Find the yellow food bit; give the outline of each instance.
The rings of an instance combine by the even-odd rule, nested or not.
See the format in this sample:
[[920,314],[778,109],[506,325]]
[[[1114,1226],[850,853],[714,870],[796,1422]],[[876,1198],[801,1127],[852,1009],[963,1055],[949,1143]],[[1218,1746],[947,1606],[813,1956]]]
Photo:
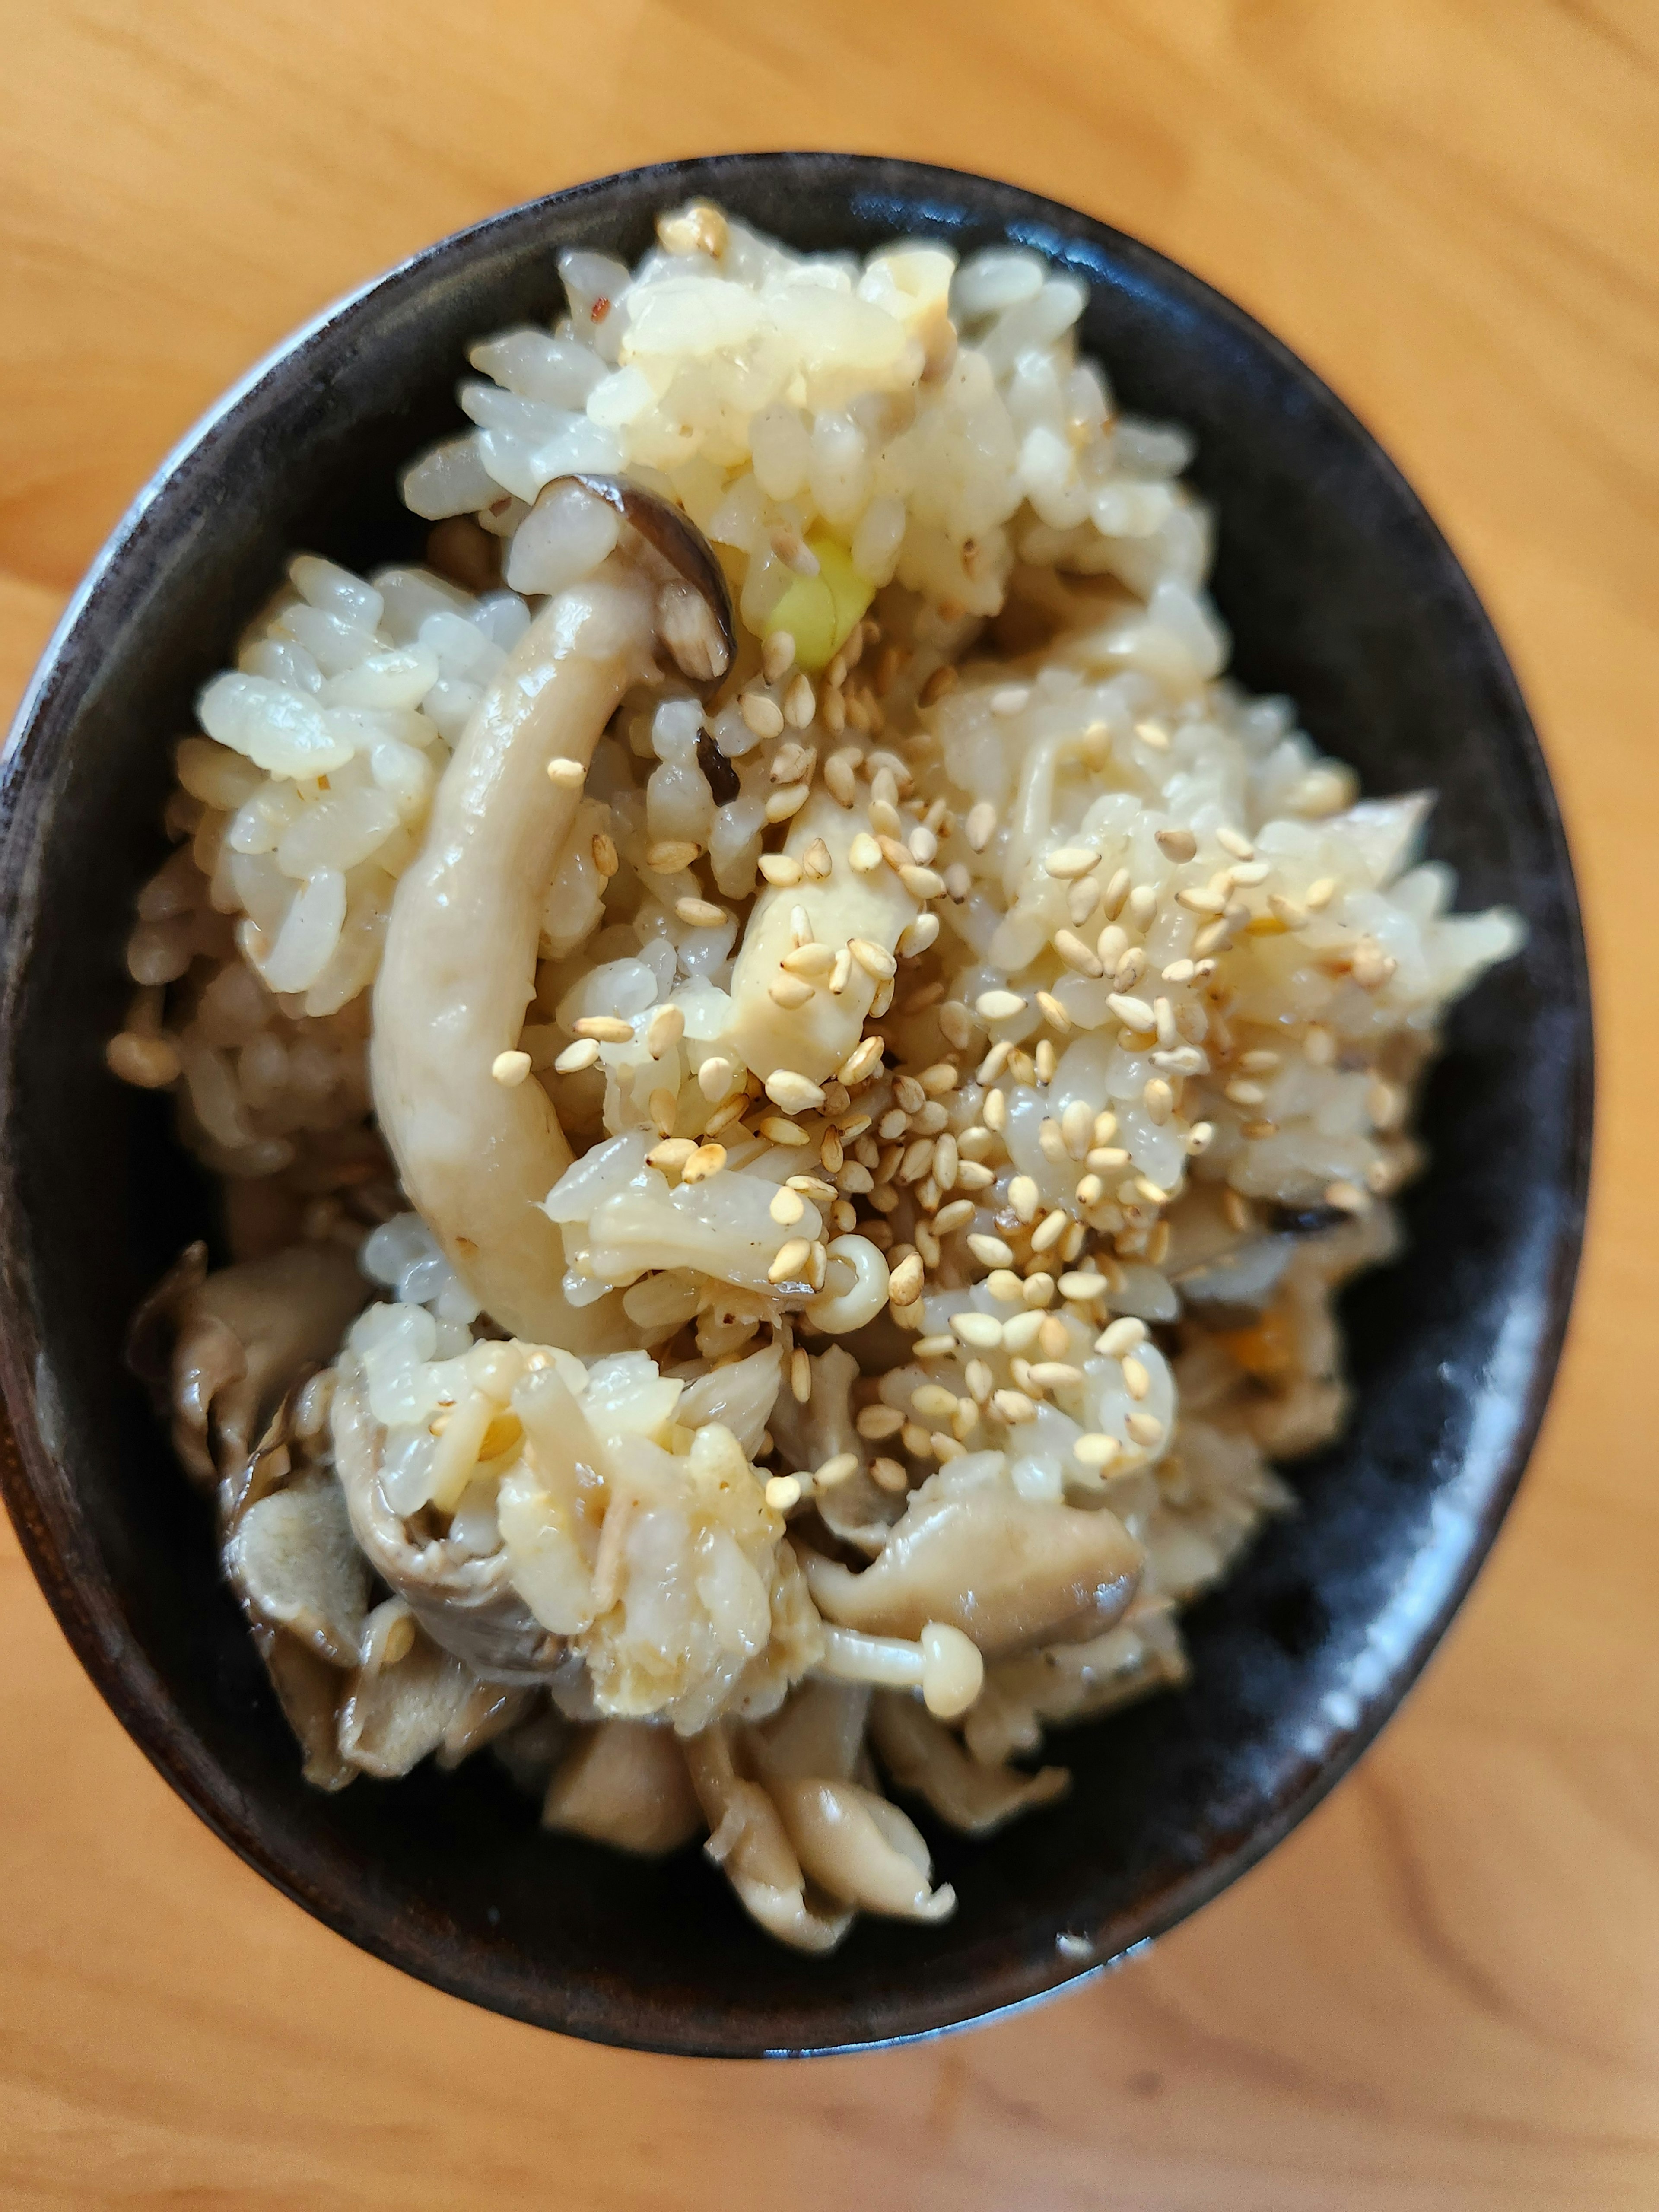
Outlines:
[[1297,1356],[1293,1332],[1287,1316],[1279,1308],[1270,1308],[1257,1324],[1242,1329],[1218,1333],[1216,1339],[1241,1369],[1261,1381],[1270,1382],[1288,1376],[1295,1369]]
[[811,672],[821,672],[845,643],[871,604],[876,586],[854,568],[846,547],[825,533],[814,533],[805,542],[819,565],[817,575],[796,575],[764,622],[763,636],[787,631],[795,639],[794,665]]

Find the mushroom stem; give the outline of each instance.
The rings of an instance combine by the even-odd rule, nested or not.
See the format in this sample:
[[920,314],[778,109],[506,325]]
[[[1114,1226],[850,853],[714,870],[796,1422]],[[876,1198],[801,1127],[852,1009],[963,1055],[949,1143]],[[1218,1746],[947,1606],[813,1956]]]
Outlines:
[[[501,1326],[526,1339],[579,1350],[617,1342],[618,1319],[606,1304],[575,1310],[562,1295],[563,1238],[540,1206],[573,1156],[547,1094],[536,1081],[506,1085],[491,1073],[500,1055],[515,1048],[534,987],[542,899],[575,817],[581,787],[574,776],[550,781],[547,764],[557,757],[586,769],[608,720],[630,685],[651,676],[658,642],[685,654],[684,562],[672,563],[635,538],[541,611],[477,708],[439,786],[422,854],[398,885],[375,996],[371,1069],[376,1114],[410,1198],[486,1310]],[[644,518],[683,552],[692,526],[664,503],[629,486],[623,510],[638,532]],[[726,666],[723,601],[692,639],[693,674]]]

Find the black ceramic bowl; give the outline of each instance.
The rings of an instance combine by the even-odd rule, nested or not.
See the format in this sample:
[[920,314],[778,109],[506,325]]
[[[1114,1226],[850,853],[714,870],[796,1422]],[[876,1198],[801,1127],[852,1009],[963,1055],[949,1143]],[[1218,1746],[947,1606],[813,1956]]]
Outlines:
[[[678,2052],[735,2056],[840,2049],[922,2033],[1024,2002],[1124,1954],[1210,1899],[1287,1832],[1355,1759],[1404,1695],[1471,1582],[1522,1471],[1557,1360],[1579,1246],[1589,1147],[1591,1057],[1588,987],[1571,868],[1546,771],[1516,685],[1468,580],[1412,492],[1369,435],[1309,371],[1245,315],[1181,269],[1100,223],[1006,185],[899,161],[814,155],[720,158],[626,173],[507,213],[422,253],[299,335],[210,416],[147,489],[105,550],[46,657],[4,763],[0,1182],[4,1381],[18,1445],[4,1468],[8,1500],[35,1571],[83,1664],[155,1765],[226,1841],[308,1911],[381,1957],[479,2004],[585,2037]],[[897,233],[1033,245],[1090,283],[1083,336],[1127,404],[1193,427],[1198,483],[1219,510],[1216,592],[1249,687],[1291,694],[1319,743],[1356,764],[1369,792],[1438,788],[1429,848],[1458,869],[1462,905],[1508,902],[1526,917],[1528,944],[1458,1009],[1424,1110],[1432,1168],[1406,1199],[1411,1248],[1345,1300],[1358,1402],[1340,1443],[1294,1473],[1301,1511],[1267,1530],[1233,1580],[1190,1614],[1191,1686],[1064,1738],[1073,1794],[987,1844],[932,1836],[960,1908],[941,1928],[864,1919],[831,1959],[798,1958],[753,1927],[695,1850],[651,1867],[544,1834],[489,1763],[324,1796],[311,1790],[218,1567],[209,1524],[119,1359],[131,1305],[187,1238],[212,1230],[211,1199],[172,1141],[167,1105],[111,1080],[101,1052],[125,999],[120,955],[134,890],[157,859],[172,738],[189,726],[192,697],[300,546],[360,566],[412,551],[421,532],[396,501],[397,464],[457,420],[453,393],[470,337],[556,308],[556,250],[574,242],[637,257],[661,207],[704,193],[801,247],[867,247]]]

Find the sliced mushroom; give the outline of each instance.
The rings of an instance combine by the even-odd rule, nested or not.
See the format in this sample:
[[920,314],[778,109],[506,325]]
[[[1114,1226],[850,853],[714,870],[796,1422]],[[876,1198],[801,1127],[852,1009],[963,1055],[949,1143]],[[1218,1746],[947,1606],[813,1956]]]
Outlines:
[[949,1917],[956,1907],[955,1892],[949,1885],[933,1887],[931,1857],[923,1837],[902,1811],[876,1793],[848,1780],[780,1779],[770,1784],[770,1793],[803,1869],[824,1889],[848,1905],[892,1917],[934,1923]]
[[711,1835],[704,1849],[723,1869],[744,1906],[765,1929],[793,1948],[813,1953],[828,1952],[841,1942],[853,1922],[852,1911],[824,1911],[807,1899],[805,1878],[776,1806],[763,1787],[738,1774],[726,1729],[716,1724],[684,1744],[687,1766]]
[[814,1601],[827,1621],[872,1634],[916,1638],[931,1621],[961,1628],[988,1658],[1039,1644],[1097,1636],[1121,1614],[1136,1589],[1142,1565],[1142,1550],[1111,1512],[1030,1502],[998,1482],[957,1496],[915,1494],[877,1560],[859,1574],[810,1551],[802,1557]]
[[860,1372],[855,1359],[842,1346],[832,1346],[820,1355],[810,1355],[811,1392],[804,1404],[796,1401],[791,1390],[780,1391],[769,1425],[785,1468],[810,1471],[850,1452],[858,1462],[852,1474],[827,1488],[815,1491],[813,1501],[819,1516],[836,1537],[872,1556],[882,1549],[903,1510],[904,1498],[882,1490],[868,1474],[866,1444],[856,1432],[850,1392]]
[[878,1692],[871,1706],[871,1733],[881,1761],[894,1785],[921,1796],[933,1811],[959,1832],[979,1836],[990,1835],[1023,1811],[1055,1800],[1068,1790],[1071,1777],[1064,1768],[1046,1767],[1031,1775],[1004,1765],[983,1765],[965,1752],[957,1736],[930,1715],[917,1698],[900,1692]]
[[675,1418],[683,1425],[690,1429],[714,1420],[732,1431],[745,1456],[752,1460],[757,1454],[778,1395],[783,1358],[782,1344],[775,1341],[764,1349],[714,1369],[690,1382],[676,1408]]
[[[574,819],[580,793],[545,773],[556,757],[587,765],[606,723],[629,688],[654,672],[653,651],[665,644],[693,677],[722,673],[730,660],[729,615],[715,558],[678,512],[637,488],[592,483],[588,490],[621,506],[635,530],[585,582],[556,596],[538,616],[475,710],[438,787],[422,853],[398,882],[374,997],[371,1071],[377,1116],[410,1200],[495,1321],[522,1338],[579,1350],[632,1340],[610,1300],[574,1309],[560,1288],[565,1264],[562,1232],[540,1207],[573,1157],[548,1095],[538,1082],[504,1086],[490,1073],[497,1055],[515,1047],[534,986],[542,896]],[[688,569],[704,610],[701,625],[687,613]]]
[[818,1679],[803,1683],[775,1717],[750,1731],[749,1746],[757,1768],[769,1781],[776,1778],[852,1779],[858,1770],[871,1694],[866,1685]]
[[672,1729],[638,1722],[611,1720],[583,1735],[552,1776],[544,1806],[543,1825],[641,1856],[665,1856],[704,1831],[704,1823],[680,1743]]
[[422,1540],[391,1507],[380,1479],[384,1431],[372,1416],[361,1376],[343,1361],[331,1408],[337,1466],[356,1539],[374,1570],[409,1607],[433,1641],[483,1680],[497,1684],[527,1685],[547,1681],[565,1656],[565,1646],[538,1623],[513,1586],[506,1554],[500,1550],[482,1557],[465,1552],[447,1539]]
[[462,1715],[476,1684],[467,1668],[428,1638],[418,1633],[404,1656],[382,1668],[361,1668],[340,1710],[337,1737],[340,1756],[356,1768],[382,1779],[399,1778],[441,1746]]
[[448,1771],[473,1753],[519,1723],[530,1711],[536,1693],[527,1687],[510,1687],[475,1679],[447,1728],[437,1753],[437,1765]]
[[128,1363],[154,1387],[171,1416],[173,1443],[188,1472],[206,1483],[217,1475],[234,1483],[245,1469],[263,1425],[295,1380],[331,1357],[346,1326],[368,1294],[352,1258],[335,1247],[296,1245],[264,1258],[207,1273],[205,1245],[192,1244],[139,1309],[129,1336]]
[[337,1736],[339,1708],[349,1690],[348,1678],[319,1656],[315,1650],[284,1631],[255,1620],[252,1626],[252,1639],[267,1671],[284,1716],[301,1748],[303,1778],[314,1787],[335,1792],[354,1779],[357,1767],[341,1754]]
[[356,1664],[366,1614],[368,1583],[367,1566],[353,1537],[344,1498],[332,1476],[318,1473],[258,1498],[240,1514],[224,1546],[223,1560],[228,1577],[252,1615],[274,1628],[283,1628],[337,1668]]

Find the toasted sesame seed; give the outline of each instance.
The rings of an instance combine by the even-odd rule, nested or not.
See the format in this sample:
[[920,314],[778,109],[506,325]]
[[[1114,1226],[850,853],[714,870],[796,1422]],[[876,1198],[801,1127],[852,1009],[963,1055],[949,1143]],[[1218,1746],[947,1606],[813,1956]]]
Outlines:
[[1114,1016],[1127,1028],[1137,1032],[1151,1032],[1155,1030],[1156,1019],[1152,1008],[1144,1000],[1120,992],[1109,994],[1106,1003]]
[[889,1294],[890,1302],[896,1304],[908,1304],[920,1296],[923,1286],[924,1271],[921,1259],[913,1252],[900,1262],[890,1273]]
[[794,1121],[778,1115],[765,1116],[759,1123],[757,1133],[774,1144],[791,1147],[804,1147],[809,1141],[806,1133]]
[[1173,1091],[1168,1081],[1160,1077],[1154,1077],[1148,1079],[1143,1089],[1142,1102],[1148,1116],[1154,1124],[1161,1126],[1168,1122],[1173,1112]]
[[810,843],[804,856],[805,872],[809,878],[817,881],[827,880],[833,872],[833,862],[825,839],[817,836]]
[[1304,896],[1304,902],[1310,912],[1319,911],[1330,903],[1338,888],[1335,879],[1328,876],[1318,878],[1309,887]]
[[1262,1086],[1246,1079],[1237,1078],[1228,1082],[1224,1087],[1224,1094],[1232,1103],[1245,1108],[1255,1108],[1264,1104],[1267,1094]]
[[1034,994],[1036,1006],[1049,1025],[1062,1034],[1069,1033],[1073,1025],[1071,1016],[1062,1003],[1046,989],[1038,989]]
[[1358,1214],[1364,1212],[1368,1208],[1370,1202],[1367,1194],[1352,1182],[1340,1178],[1326,1186],[1323,1194],[1326,1203],[1340,1210]]
[[1155,1416],[1139,1411],[1133,1411],[1126,1417],[1125,1425],[1132,1438],[1137,1443],[1147,1448],[1154,1447],[1162,1442],[1164,1433],[1164,1423]]
[[1057,1286],[1062,1297],[1073,1303],[1093,1304],[1104,1297],[1109,1287],[1103,1276],[1093,1272],[1073,1272],[1060,1275]]
[[529,1075],[532,1065],[530,1054],[520,1048],[502,1051],[494,1058],[491,1064],[491,1074],[494,1080],[505,1088],[514,1088],[522,1084]]
[[879,1440],[897,1433],[903,1424],[904,1416],[900,1409],[878,1402],[874,1402],[860,1409],[854,1419],[855,1432],[867,1440]]
[[783,719],[793,728],[805,728],[811,725],[815,716],[817,707],[816,696],[809,677],[804,672],[798,675],[789,687],[783,702]]
[[998,1021],[1013,1018],[1025,1010],[1026,1001],[1018,994],[1006,988],[993,988],[980,994],[975,1003],[976,1012],[985,1021]]
[[766,1504],[775,1510],[784,1513],[799,1503],[803,1494],[802,1485],[794,1474],[775,1474],[766,1480],[763,1493]]
[[781,1227],[791,1227],[801,1219],[805,1212],[805,1201],[799,1194],[781,1186],[775,1194],[769,1206],[769,1212],[771,1219]]
[[1057,1243],[1069,1224],[1070,1217],[1063,1209],[1056,1208],[1050,1211],[1033,1231],[1030,1242],[1033,1251],[1046,1251]]
[[878,1487],[890,1493],[897,1494],[908,1487],[908,1478],[902,1466],[895,1460],[884,1455],[872,1459],[867,1471]]
[[784,888],[794,887],[801,881],[803,872],[801,865],[792,854],[762,854],[758,863],[759,872],[768,883]]
[[992,1316],[972,1310],[951,1316],[951,1326],[957,1337],[963,1343],[977,1350],[994,1350],[1001,1345],[1004,1326]]
[[1188,886],[1177,890],[1176,894],[1176,902],[1193,913],[1212,916],[1218,915],[1224,910],[1226,901],[1224,896],[1205,887]]
[[823,767],[824,781],[832,795],[842,806],[850,809],[855,803],[857,795],[856,772],[861,756],[857,747],[847,746],[836,750],[829,756]]
[[1052,878],[1068,882],[1085,877],[1100,865],[1101,855],[1097,850],[1080,847],[1067,847],[1053,851],[1045,856],[1042,865],[1046,872]]
[[812,1472],[815,1488],[821,1490],[833,1487],[849,1478],[857,1469],[859,1462],[857,1455],[850,1450],[831,1455]]
[[1158,894],[1151,885],[1142,884],[1135,887],[1129,895],[1127,908],[1132,924],[1145,933],[1157,912]]
[[1046,1359],[1033,1364],[1030,1370],[1031,1381],[1042,1389],[1052,1390],[1080,1384],[1084,1379],[1082,1370],[1073,1364],[1057,1359]]
[[709,1117],[705,1126],[704,1134],[706,1139],[712,1139],[740,1118],[747,1109],[749,1102],[747,1092],[740,1089],[723,1102]]
[[668,875],[678,873],[690,866],[698,856],[701,848],[693,840],[659,840],[647,848],[646,866],[651,872]]
[[1103,963],[1085,942],[1070,929],[1061,928],[1055,932],[1054,941],[1056,951],[1067,966],[1080,974],[1091,977],[1099,977],[1103,972]]
[[580,761],[567,757],[559,756],[550,759],[546,765],[546,773],[550,781],[558,788],[572,791],[580,790],[585,785],[586,771]]
[[912,1394],[911,1404],[914,1410],[931,1420],[948,1420],[956,1412],[959,1402],[957,1395],[939,1382],[924,1382],[917,1387]]
[[762,649],[762,671],[768,684],[777,684],[793,664],[796,653],[796,640],[791,632],[781,629],[771,633],[764,640]]
[[595,1015],[580,1018],[574,1024],[574,1034],[579,1037],[605,1042],[620,1042],[632,1041],[634,1032],[631,1022],[618,1016]]
[[804,1277],[811,1257],[811,1243],[808,1238],[798,1237],[787,1240],[780,1248],[768,1270],[768,1281],[775,1283]]
[[1196,856],[1197,839],[1189,829],[1176,827],[1158,830],[1154,834],[1155,841],[1166,857],[1178,864],[1189,862]]
[[854,937],[848,939],[848,950],[853,958],[867,975],[879,981],[890,980],[896,975],[897,963],[894,955],[880,945],[863,937]]
[[[930,910],[917,915],[901,933],[896,941],[896,950],[901,958],[914,958],[930,948],[939,936],[940,926],[938,915]],[[944,995],[945,985],[941,980],[925,987],[928,995],[922,999],[921,1006],[914,998],[908,1004],[907,1011],[920,1011]]]
[[965,823],[965,832],[969,844],[975,853],[985,850],[998,826],[998,810],[991,801],[979,801],[970,809]]
[[596,871],[607,880],[617,873],[620,865],[619,855],[614,841],[608,833],[601,831],[593,836],[591,845],[592,857]]
[[774,823],[792,818],[804,806],[810,793],[810,787],[805,781],[799,781],[774,791],[766,800],[764,812],[766,822]]
[[724,1168],[726,1158],[726,1149],[721,1144],[708,1140],[706,1133],[704,1142],[696,1148],[681,1170],[682,1182],[694,1183],[708,1179]]
[[585,1037],[560,1052],[553,1064],[556,1072],[562,1074],[579,1073],[594,1065],[599,1057],[599,1042],[593,1038]]
[[839,995],[844,991],[850,978],[852,962],[850,951],[843,946],[837,953],[831,967],[829,987],[832,995]]
[[647,1030],[646,1042],[647,1050],[653,1058],[660,1058],[679,1042],[684,1033],[684,1016],[681,1008],[673,1005],[666,1005],[659,1008],[653,1015]]
[[674,902],[675,912],[679,920],[690,928],[712,928],[720,927],[731,918],[725,908],[702,899],[690,896],[678,898]]
[[719,1055],[710,1055],[701,1062],[697,1070],[697,1083],[702,1096],[711,1104],[718,1103],[730,1091],[734,1073],[734,1065],[730,1060]]
[[1048,1362],[1066,1361],[1071,1347],[1070,1334],[1064,1319],[1049,1313],[1044,1316],[1038,1335],[1037,1346]]
[[763,692],[746,690],[738,700],[738,711],[745,725],[756,737],[765,739],[779,736],[784,726],[784,716],[778,703]]
[[678,1173],[682,1170],[699,1147],[696,1140],[690,1138],[666,1138],[647,1154],[647,1162],[650,1166]]
[[913,897],[923,902],[942,896],[945,888],[944,878],[931,868],[916,863],[908,863],[898,868],[897,872],[901,882]]
[[1125,1386],[1132,1398],[1137,1401],[1144,1400],[1149,1393],[1151,1383],[1150,1374],[1144,1364],[1131,1353],[1121,1359],[1121,1371]]
[[1229,854],[1248,863],[1255,858],[1255,848],[1249,839],[1237,829],[1224,825],[1218,828],[1215,834],[1218,843]]
[[1079,1465],[1087,1468],[1103,1468],[1119,1455],[1121,1448],[1116,1439],[1103,1432],[1089,1432],[1079,1437],[1073,1446],[1073,1456]]
[[917,1423],[907,1422],[901,1432],[901,1442],[905,1451],[914,1458],[930,1458],[933,1456],[931,1437],[927,1431]]
[[936,1233],[940,1236],[950,1235],[973,1218],[977,1209],[970,1199],[957,1199],[941,1207],[935,1218],[934,1226]]
[[787,1113],[796,1115],[821,1109],[825,1096],[821,1088],[797,1071],[784,1068],[776,1070],[765,1079],[764,1089],[768,1097]]
[[1005,1388],[994,1391],[991,1401],[992,1407],[1000,1418],[1008,1425],[1018,1425],[1031,1422],[1036,1418],[1036,1407],[1031,1398],[1024,1392]]
[[807,1004],[813,995],[813,985],[807,979],[793,974],[781,974],[769,985],[769,994],[774,1001],[786,1011],[795,1011]]
[[1136,1178],[1134,1186],[1137,1194],[1152,1205],[1161,1206],[1168,1202],[1170,1193],[1143,1174]]
[[[1103,906],[1109,922],[1116,919],[1130,893],[1131,879],[1127,870],[1121,867],[1110,878],[1103,894]],[[1103,960],[1108,957],[1103,952]],[[1107,965],[1113,964],[1109,959]]]
[[993,692],[989,702],[991,713],[1000,717],[1009,717],[1022,712],[1029,704],[1032,694],[1028,685],[1012,685],[1000,688]]
[[1021,1221],[1029,1222],[1035,1218],[1042,1198],[1037,1185],[1030,1175],[1021,1174],[1012,1177],[1008,1188],[1009,1203]]
[[972,1255],[988,1267],[1011,1267],[1015,1258],[1012,1250],[1001,1238],[985,1233],[976,1233],[969,1236],[967,1241]]

